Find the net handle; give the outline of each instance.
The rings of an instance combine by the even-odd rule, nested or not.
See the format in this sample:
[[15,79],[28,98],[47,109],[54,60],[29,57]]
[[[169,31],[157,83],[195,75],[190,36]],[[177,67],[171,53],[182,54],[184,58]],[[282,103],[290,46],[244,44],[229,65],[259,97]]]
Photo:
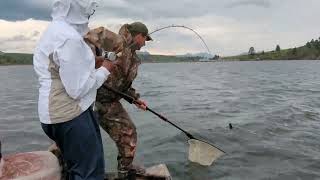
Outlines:
[[[156,112],[147,106],[146,109],[147,110],[157,116],[161,119],[170,124],[184,133],[188,138],[193,139],[200,141],[201,141],[210,145],[218,149],[224,153],[225,153],[224,151],[214,145],[203,140],[198,139],[196,138],[188,132],[178,126],[172,122],[167,119],[167,118],[160,114]],[[136,104],[140,104],[136,99],[129,95],[119,91],[107,85],[105,85],[106,88],[111,91],[121,96],[122,97],[131,104],[133,103]]]

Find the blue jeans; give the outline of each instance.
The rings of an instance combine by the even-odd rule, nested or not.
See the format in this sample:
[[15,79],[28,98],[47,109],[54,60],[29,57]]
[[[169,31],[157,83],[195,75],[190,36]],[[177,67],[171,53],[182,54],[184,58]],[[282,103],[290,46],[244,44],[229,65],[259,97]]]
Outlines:
[[56,142],[57,146],[60,148],[64,160],[67,164],[67,180],[103,180],[104,176],[104,157],[103,148],[99,126],[95,115],[91,108],[90,108],[84,112],[80,115],[72,120],[67,122],[55,124],[41,124],[42,128],[49,138]]

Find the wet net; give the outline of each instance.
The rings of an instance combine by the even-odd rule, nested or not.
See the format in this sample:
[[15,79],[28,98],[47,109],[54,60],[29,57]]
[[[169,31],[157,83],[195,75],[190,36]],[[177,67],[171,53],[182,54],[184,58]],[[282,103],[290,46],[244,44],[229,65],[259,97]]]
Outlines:
[[194,139],[190,139],[189,141],[188,139],[189,147],[189,157],[188,157],[191,162],[194,162],[200,164],[200,165],[209,166],[217,159],[225,153],[221,150],[206,142]]

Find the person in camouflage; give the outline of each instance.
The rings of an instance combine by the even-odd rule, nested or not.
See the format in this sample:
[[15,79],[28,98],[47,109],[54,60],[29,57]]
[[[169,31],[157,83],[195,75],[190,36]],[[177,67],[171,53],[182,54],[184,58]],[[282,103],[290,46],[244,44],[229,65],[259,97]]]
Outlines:
[[[132,86],[132,83],[137,76],[138,66],[142,63],[135,51],[138,50],[145,45],[145,41],[152,40],[148,33],[148,28],[142,23],[136,22],[131,24],[126,24],[121,27],[118,34],[116,34],[103,27],[100,27],[89,31],[85,39],[88,44],[97,56],[101,56],[101,51],[115,52],[117,54],[112,74],[109,75],[103,86],[98,89],[96,101],[96,110],[98,113],[101,127],[107,132],[117,145],[118,151],[118,170],[119,174],[127,174],[127,172],[133,168],[132,162],[134,158],[137,144],[137,135],[136,128],[130,117],[120,102],[121,97],[107,89],[107,86],[127,94],[135,98],[139,102],[135,105],[141,109],[146,110],[146,104],[143,100],[139,100],[140,96]],[[103,60],[98,60],[96,63],[96,68],[98,68]]]

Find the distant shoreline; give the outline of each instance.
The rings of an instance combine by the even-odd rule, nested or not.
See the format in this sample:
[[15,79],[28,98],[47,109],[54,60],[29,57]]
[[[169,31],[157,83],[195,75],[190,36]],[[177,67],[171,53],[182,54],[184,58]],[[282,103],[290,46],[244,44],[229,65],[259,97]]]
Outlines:
[[247,61],[253,61],[274,60],[320,60],[320,39],[318,40],[313,40],[309,42],[306,43],[306,45],[300,47],[296,47],[287,49],[280,49],[279,45],[275,50],[267,52],[263,51],[259,52],[256,52],[253,47],[250,48],[248,53],[242,54],[244,55],[230,56],[222,57],[221,59],[226,61],[230,60]]
[[34,64],[0,64],[0,68],[2,66],[31,66]]
[[[173,63],[211,63],[228,62],[255,62],[272,61],[320,61],[320,60],[316,59],[295,59],[289,60],[283,59],[271,60],[273,59],[265,60],[254,60],[250,59],[244,60],[231,59],[225,60],[221,59],[223,60],[211,61],[213,62],[207,61],[202,61],[204,62],[198,61],[180,61],[162,62],[142,62],[142,64],[156,64]],[[0,64],[0,67],[9,66],[31,66],[34,64]]]
[[242,60],[236,59],[224,59],[217,61],[220,62],[236,62],[234,61],[240,62],[247,61],[245,62],[250,61],[254,61],[258,62],[263,61],[319,61],[320,59],[265,59],[261,60],[249,59],[240,59]]
[[[170,62],[142,62],[142,64],[146,64],[161,63],[213,63],[217,61],[207,62],[203,62],[187,61],[183,61],[185,62],[179,61],[174,61]],[[34,64],[0,64],[0,66],[28,66],[28,65],[32,66]]]

